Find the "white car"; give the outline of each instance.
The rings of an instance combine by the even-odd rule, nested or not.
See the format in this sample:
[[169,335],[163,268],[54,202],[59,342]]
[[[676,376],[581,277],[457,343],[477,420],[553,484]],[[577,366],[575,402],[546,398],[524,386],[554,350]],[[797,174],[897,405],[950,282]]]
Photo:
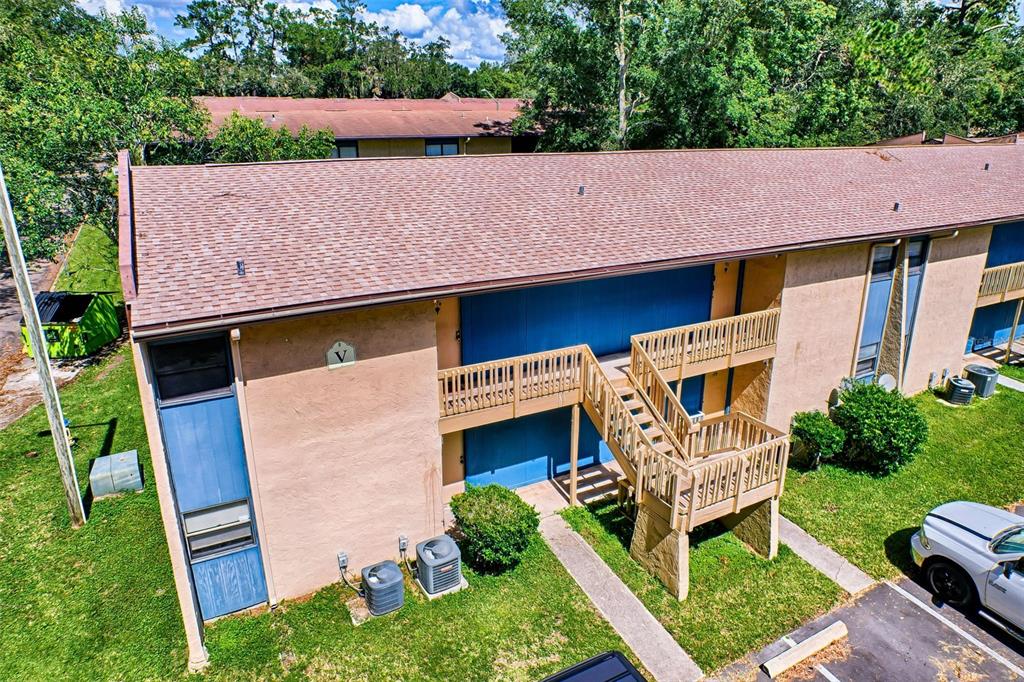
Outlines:
[[927,583],[939,598],[950,605],[964,609],[973,609],[980,606],[1005,620],[994,619],[983,610],[979,613],[1019,639],[1024,639],[1024,518],[1002,509],[976,503],[959,501],[941,505],[927,514],[920,530],[911,537],[911,545],[914,561],[923,571]]

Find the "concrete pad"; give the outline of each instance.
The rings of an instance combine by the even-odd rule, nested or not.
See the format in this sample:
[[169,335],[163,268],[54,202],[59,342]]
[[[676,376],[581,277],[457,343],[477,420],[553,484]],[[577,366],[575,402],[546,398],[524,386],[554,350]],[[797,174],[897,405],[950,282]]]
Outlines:
[[553,552],[591,600],[597,609],[619,634],[654,679],[663,682],[678,682],[701,679],[703,674],[701,670],[658,621],[600,558],[583,538],[573,531],[560,516],[552,515],[541,520],[540,530]]
[[780,529],[781,541],[807,562],[850,594],[856,594],[874,585],[874,580],[843,557],[819,542],[800,527],[784,517],[780,517]]
[[[543,481],[516,489],[517,494],[528,503],[535,507],[542,518],[555,514],[569,505],[569,474]],[[577,491],[578,502],[585,505],[617,493],[617,481],[623,476],[621,468],[613,461],[580,470]]]

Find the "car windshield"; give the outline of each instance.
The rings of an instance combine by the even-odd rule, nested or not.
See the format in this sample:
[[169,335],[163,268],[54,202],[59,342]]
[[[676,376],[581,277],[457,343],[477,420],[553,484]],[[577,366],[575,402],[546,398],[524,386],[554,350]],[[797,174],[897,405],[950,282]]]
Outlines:
[[1011,554],[1024,553],[1024,526],[1010,528],[1000,536],[995,545],[995,552],[1001,554]]

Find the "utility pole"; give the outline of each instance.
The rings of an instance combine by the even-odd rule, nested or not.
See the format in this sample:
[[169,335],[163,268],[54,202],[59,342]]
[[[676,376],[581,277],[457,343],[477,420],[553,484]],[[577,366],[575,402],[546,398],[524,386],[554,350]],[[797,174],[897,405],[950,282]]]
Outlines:
[[46,343],[22,250],[2,168],[0,166],[0,193],[2,197],[0,204],[0,219],[18,295],[21,305],[40,382],[71,522],[73,528],[80,528],[86,521],[84,508],[77,481],[69,436],[67,432],[55,382],[52,377]]

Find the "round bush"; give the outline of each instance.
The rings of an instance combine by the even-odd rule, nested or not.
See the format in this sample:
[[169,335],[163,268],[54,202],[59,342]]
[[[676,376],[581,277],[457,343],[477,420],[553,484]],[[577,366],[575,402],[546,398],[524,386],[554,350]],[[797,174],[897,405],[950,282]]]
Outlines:
[[851,467],[877,474],[892,473],[913,459],[925,443],[928,433],[927,423],[914,403],[895,391],[890,392],[875,384],[847,382],[840,393],[840,403],[833,411],[832,419],[847,434],[840,460]]
[[792,424],[791,434],[800,448],[809,465],[816,468],[823,462],[827,462],[836,458],[842,451],[845,440],[844,430],[830,420],[827,415],[819,411],[795,413]]
[[462,536],[462,550],[466,561],[476,568],[489,571],[501,571],[515,566],[520,560],[538,529],[539,517],[536,511],[511,490],[495,483],[481,487],[471,486],[464,493],[454,496],[450,504],[452,512]]

